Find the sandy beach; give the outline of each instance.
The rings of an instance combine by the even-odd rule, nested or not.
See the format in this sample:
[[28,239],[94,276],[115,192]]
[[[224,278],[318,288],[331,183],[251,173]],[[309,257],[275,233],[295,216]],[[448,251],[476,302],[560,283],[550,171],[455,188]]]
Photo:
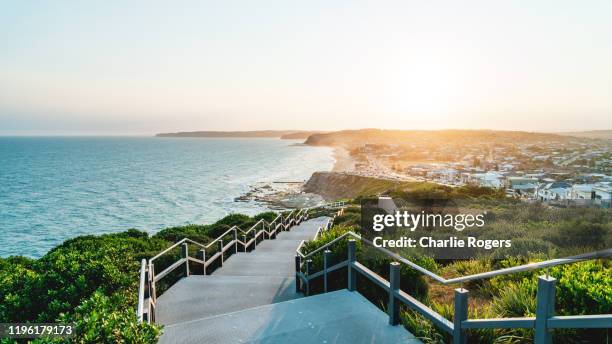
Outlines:
[[355,163],[354,159],[350,155],[348,150],[342,147],[335,147],[334,150],[333,155],[335,162],[331,172],[350,172],[355,170]]

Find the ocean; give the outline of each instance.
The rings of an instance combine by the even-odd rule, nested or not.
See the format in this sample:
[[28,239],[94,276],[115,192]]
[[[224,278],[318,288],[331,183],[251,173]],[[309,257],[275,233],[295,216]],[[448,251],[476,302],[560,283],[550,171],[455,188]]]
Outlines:
[[234,202],[235,198],[248,192],[252,185],[262,182],[307,180],[314,171],[331,170],[334,162],[330,148],[298,145],[302,141],[259,138],[152,138],[44,137],[0,137],[0,256],[20,255],[38,257],[65,240],[81,235],[110,233],[135,228],[152,233],[166,227],[194,223],[203,224],[213,222],[230,213],[254,214],[268,209],[265,205],[252,202]]

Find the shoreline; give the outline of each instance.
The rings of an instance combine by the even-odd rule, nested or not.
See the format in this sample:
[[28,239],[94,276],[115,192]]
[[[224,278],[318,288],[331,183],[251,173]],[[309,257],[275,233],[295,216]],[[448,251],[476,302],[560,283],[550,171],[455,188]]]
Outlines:
[[350,156],[350,152],[346,149],[342,147],[333,147],[333,152],[332,154],[335,161],[334,165],[332,168],[331,172],[351,172],[355,171],[356,161]]
[[[250,191],[234,199],[235,202],[253,202],[266,204],[267,207],[272,210],[282,210],[287,209],[313,206],[321,203],[325,201],[324,196],[317,193],[307,192],[303,191],[306,184],[318,171],[313,171],[308,179],[301,181],[274,181],[252,185]],[[333,166],[324,172],[350,173],[355,171],[356,162],[350,155],[349,151],[343,147],[330,147],[332,150],[331,155],[334,161]]]

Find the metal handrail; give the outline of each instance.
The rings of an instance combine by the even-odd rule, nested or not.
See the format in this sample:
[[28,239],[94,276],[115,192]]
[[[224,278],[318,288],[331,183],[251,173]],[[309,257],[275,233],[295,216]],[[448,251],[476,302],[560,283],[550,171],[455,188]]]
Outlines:
[[[236,252],[238,243],[242,244],[245,249],[253,243],[257,245],[257,238],[263,233],[268,233],[268,240],[272,234],[277,234],[280,225],[284,231],[293,224],[297,224],[308,217],[308,213],[310,209],[323,207],[317,205],[316,207],[302,208],[298,210],[293,209],[287,214],[279,213],[274,220],[269,222],[264,219],[258,221],[245,231],[237,226],[233,226],[206,245],[195,241],[188,238],[184,238],[173,244],[148,260],[143,260],[141,266],[141,274],[140,279],[137,311],[137,315],[140,322],[144,321],[145,295],[145,291],[148,285],[149,295],[149,313],[155,306],[156,292],[155,283],[177,268],[185,264],[187,273],[189,272],[188,267],[189,262],[195,262],[203,265],[204,271],[215,260],[221,257],[232,245],[236,244]],[[203,253],[202,259],[190,257],[186,255],[187,251],[186,248],[183,253],[183,257],[172,264],[158,274],[154,271],[154,261],[178,246],[187,243],[197,245],[202,249]],[[216,253],[207,259],[204,251],[220,241],[234,231],[234,239],[227,243]],[[239,240],[237,233],[239,231],[245,235],[253,231],[257,231],[251,240],[245,241]],[[154,314],[149,314],[147,319],[150,323],[154,318]],[[261,223],[265,227],[258,231],[256,229]],[[338,202],[329,204],[336,206]],[[267,225],[268,230],[264,229]],[[270,230],[273,226],[274,230]]]
[[349,236],[358,239],[399,262],[407,265],[435,280],[444,285],[461,283],[476,280],[485,279],[501,275],[528,271],[551,267],[553,266],[569,264],[587,260],[604,258],[612,256],[612,249],[608,249],[570,257],[553,259],[539,262],[530,263],[518,266],[512,267],[455,278],[447,279],[434,273],[399,255],[384,248],[375,246],[370,240],[364,238],[360,235],[350,231],[343,234],[337,238],[307,254],[301,253],[302,244],[295,253],[305,259],[306,259],[319,252],[326,249],[337,242]]
[[[451,335],[454,343],[467,343],[467,329],[513,329],[520,328],[535,329],[534,340],[536,344],[552,344],[551,329],[562,328],[609,328],[612,321],[612,314],[555,316],[555,279],[548,276],[539,276],[536,300],[536,317],[468,319],[468,304],[469,292],[461,287],[454,290],[454,309],[452,321],[447,319],[442,315],[402,290],[400,286],[400,263],[396,261],[389,263],[389,281],[358,262],[356,258],[356,241],[352,238],[348,243],[347,259],[328,267],[331,251],[325,250],[323,265],[323,270],[311,274],[310,262],[306,266],[306,274],[301,271],[301,258],[296,255],[296,291],[303,290],[305,282],[305,292],[308,297],[310,290],[310,281],[316,278],[323,277],[324,285],[323,292],[328,292],[328,273],[343,267],[348,267],[348,291],[356,291],[356,274],[360,274],[386,291],[390,297],[387,309],[390,325],[400,325],[400,313],[397,301],[407,306],[427,319],[433,322],[436,327]],[[566,258],[575,261],[604,257],[610,254],[609,249],[593,254],[588,254]]]
[[[235,244],[239,243],[243,245],[245,249],[253,243],[257,245],[257,238],[264,232],[268,234],[268,238],[277,233],[280,225],[284,231],[292,224],[297,224],[308,217],[308,209],[301,209],[297,211],[294,209],[284,216],[281,212],[273,221],[269,222],[264,219],[259,220],[246,231],[237,226],[233,226],[206,245],[195,241],[188,238],[184,238],[176,242],[147,261],[143,259],[141,267],[137,312],[139,322],[144,321],[146,278],[148,272],[149,276],[149,302],[149,308],[155,304],[151,302],[156,298],[155,291],[155,283],[167,275],[174,270],[185,264],[185,268],[188,276],[189,272],[188,265],[190,261],[199,263],[206,269],[212,262],[220,257]],[[198,246],[204,251],[219,242],[223,243],[223,238],[233,232],[234,234],[234,239],[226,243],[220,249],[220,251],[208,258],[204,256],[200,259],[188,256],[186,247],[184,250],[181,258],[169,266],[158,274],[155,273],[153,262],[157,259],[180,245],[190,243]],[[245,242],[238,239],[237,234],[237,230],[246,235],[255,230],[256,232],[252,239]],[[271,231],[263,228],[257,232],[256,227],[262,224],[271,229],[273,225],[275,229]],[[153,316],[149,314],[147,321],[151,322]]]

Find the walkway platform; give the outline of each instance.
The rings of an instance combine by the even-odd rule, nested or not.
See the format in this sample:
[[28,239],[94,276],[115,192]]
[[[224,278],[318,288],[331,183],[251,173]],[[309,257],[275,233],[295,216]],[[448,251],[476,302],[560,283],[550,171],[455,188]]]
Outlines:
[[234,343],[299,344],[349,344],[358,343],[384,344],[403,343],[414,344],[422,343],[401,326],[389,326],[387,315],[358,293],[341,290],[333,292],[257,307],[222,315],[166,326],[160,343],[194,344],[198,343]]
[[279,233],[276,239],[263,241],[251,252],[234,254],[224,262],[223,266],[208,276],[194,275],[180,280],[157,299],[156,321],[166,326],[159,343],[369,343],[421,343],[402,327],[388,325],[388,317],[357,292],[339,291],[308,297],[295,291],[295,251],[302,240],[309,240],[314,237],[319,227],[326,225],[330,218],[322,217],[305,221],[285,232]]

